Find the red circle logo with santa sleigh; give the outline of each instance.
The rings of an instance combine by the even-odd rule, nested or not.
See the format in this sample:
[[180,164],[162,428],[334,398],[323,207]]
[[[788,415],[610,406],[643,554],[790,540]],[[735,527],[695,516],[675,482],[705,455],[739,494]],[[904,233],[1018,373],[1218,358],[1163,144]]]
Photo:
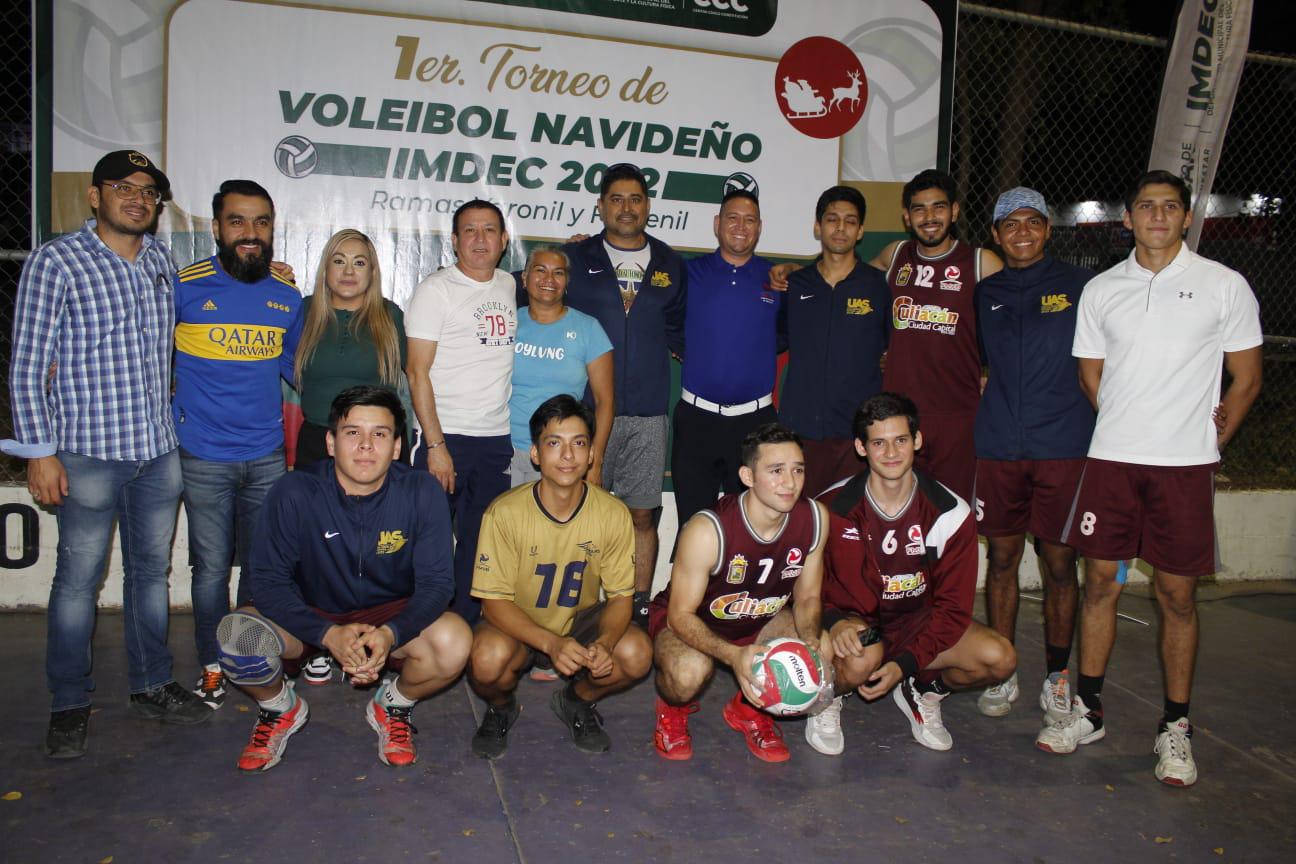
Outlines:
[[868,87],[864,70],[856,54],[844,44],[832,38],[815,36],[803,39],[792,45],[781,58],[775,73],[775,97],[782,114],[795,129],[809,136],[824,139],[839,137],[854,127],[863,115],[867,103]]

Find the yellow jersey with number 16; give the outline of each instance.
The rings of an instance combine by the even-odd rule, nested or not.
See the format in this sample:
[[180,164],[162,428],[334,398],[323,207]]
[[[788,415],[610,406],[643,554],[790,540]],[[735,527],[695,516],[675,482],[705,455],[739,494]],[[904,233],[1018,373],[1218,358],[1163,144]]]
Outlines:
[[634,539],[630,513],[624,504],[605,491],[587,483],[583,499],[572,516],[562,523],[545,511],[537,495],[537,483],[527,483],[498,496],[487,509],[481,525],[471,594],[480,599],[508,599],[522,609],[536,624],[557,635],[567,635],[577,613],[599,602],[601,588],[608,598],[633,595]]

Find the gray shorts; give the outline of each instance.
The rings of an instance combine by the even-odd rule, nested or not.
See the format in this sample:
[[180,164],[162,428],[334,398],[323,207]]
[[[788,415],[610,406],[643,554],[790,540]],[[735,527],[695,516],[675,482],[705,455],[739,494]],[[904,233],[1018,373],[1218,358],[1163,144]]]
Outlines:
[[513,451],[513,457],[510,465],[511,485],[515,487],[527,482],[538,481],[540,477],[540,472],[533,464],[530,457],[530,449],[522,450],[515,447]]
[[666,414],[652,417],[616,416],[605,453],[602,475],[603,486],[631,509],[654,509],[661,505],[663,480],[666,461],[668,424]]

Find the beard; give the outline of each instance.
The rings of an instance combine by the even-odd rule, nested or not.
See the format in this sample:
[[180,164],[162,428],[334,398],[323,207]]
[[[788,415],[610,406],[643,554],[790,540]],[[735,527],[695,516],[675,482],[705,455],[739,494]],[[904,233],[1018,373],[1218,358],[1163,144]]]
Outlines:
[[239,281],[246,283],[255,283],[269,277],[269,263],[273,258],[273,245],[254,240],[260,248],[260,253],[246,258],[240,255],[234,246],[228,246],[217,240],[218,258],[227,273]]
[[947,240],[952,234],[952,226],[947,226],[944,230],[934,237],[928,238],[914,229],[913,234],[918,244],[926,248],[934,248],[939,246]]

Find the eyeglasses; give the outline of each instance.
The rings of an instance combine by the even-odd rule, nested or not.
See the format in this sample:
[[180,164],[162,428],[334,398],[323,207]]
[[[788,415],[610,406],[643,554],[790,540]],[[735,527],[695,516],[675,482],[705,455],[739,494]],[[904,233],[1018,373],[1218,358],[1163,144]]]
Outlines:
[[123,182],[104,182],[103,185],[114,190],[118,197],[124,200],[133,200],[141,196],[144,201],[150,204],[158,204],[162,199],[163,193],[155,187],[142,187]]

